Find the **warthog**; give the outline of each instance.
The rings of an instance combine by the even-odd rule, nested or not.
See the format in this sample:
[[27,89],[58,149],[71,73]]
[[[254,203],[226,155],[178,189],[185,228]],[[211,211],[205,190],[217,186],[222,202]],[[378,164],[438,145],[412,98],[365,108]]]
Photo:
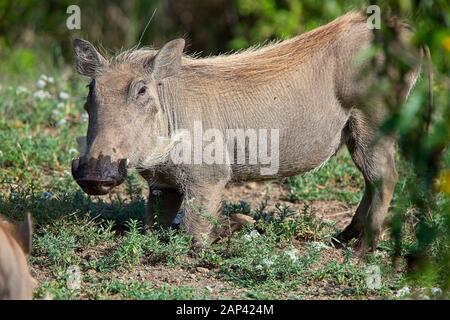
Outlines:
[[[377,84],[377,71],[369,61],[361,62],[361,52],[369,47],[373,40],[373,31],[367,27],[365,13],[351,12],[326,25],[288,40],[232,54],[203,58],[196,58],[183,55],[185,41],[181,39],[170,41],[159,50],[142,49],[123,52],[110,59],[104,58],[88,41],[76,39],[74,43],[77,71],[91,79],[85,108],[90,116],[84,155],[72,162],[72,175],[84,191],[92,195],[102,195],[123,182],[128,168],[136,168],[148,182],[150,187],[147,210],[146,225],[153,225],[155,214],[161,224],[169,226],[178,212],[184,212],[183,225],[198,247],[214,239],[216,225],[213,220],[218,217],[222,192],[227,184],[238,181],[253,181],[292,176],[309,171],[322,165],[343,145],[347,146],[357,167],[365,177],[366,189],[352,221],[338,237],[343,242],[357,237],[357,249],[364,250],[376,247],[393,193],[397,178],[393,154],[394,137],[390,136],[375,139],[378,126],[386,119],[388,112],[381,96],[369,94],[369,89]],[[279,164],[276,173],[261,174],[261,163],[175,163],[169,155],[177,144],[177,131],[182,128],[192,133],[194,125],[199,121],[204,129],[279,129],[278,146]],[[405,100],[420,73],[418,63],[413,72],[407,75],[407,84],[398,87],[397,93]],[[403,39],[408,39],[410,33],[405,25],[397,24]],[[234,160],[239,148],[229,148],[227,156]],[[248,144],[245,148],[247,158],[250,148]]]
[[35,281],[29,273],[26,256],[31,252],[31,235],[32,231],[30,214],[28,214],[24,222],[18,228],[0,217],[0,300],[12,300],[32,299],[32,293],[35,283]]

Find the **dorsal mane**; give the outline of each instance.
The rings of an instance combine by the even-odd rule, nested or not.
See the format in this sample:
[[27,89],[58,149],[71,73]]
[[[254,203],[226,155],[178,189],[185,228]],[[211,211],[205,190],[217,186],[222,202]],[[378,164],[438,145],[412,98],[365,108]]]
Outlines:
[[210,77],[219,77],[224,80],[229,79],[233,80],[242,79],[246,80],[250,79],[256,82],[261,81],[265,81],[280,74],[280,73],[293,68],[297,65],[301,64],[312,54],[323,48],[333,45],[341,36],[345,32],[355,24],[361,23],[366,21],[366,16],[361,12],[354,11],[340,17],[325,25],[284,41],[275,41],[262,46],[257,46],[241,51],[233,53],[203,58],[198,58],[186,57],[184,61],[184,70],[197,75],[206,74]]
[[[367,16],[358,11],[353,11],[325,25],[287,40],[270,42],[264,45],[259,45],[243,50],[220,55],[201,58],[196,55],[190,56],[186,54],[183,58],[183,71],[197,75],[205,74],[206,73],[210,76],[215,76],[223,78],[249,77],[273,74],[274,75],[303,62],[310,55],[317,50],[332,45],[337,40],[342,33],[354,24],[364,22]],[[146,62],[151,62],[152,58],[157,54],[158,50],[150,47],[145,47],[138,49],[132,49],[121,52],[109,60],[111,66],[124,64],[141,65]]]

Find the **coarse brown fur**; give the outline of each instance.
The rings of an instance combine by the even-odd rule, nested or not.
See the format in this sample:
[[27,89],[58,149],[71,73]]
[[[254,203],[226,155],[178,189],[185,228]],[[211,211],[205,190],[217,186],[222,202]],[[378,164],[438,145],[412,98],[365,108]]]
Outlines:
[[[366,190],[352,222],[338,238],[344,242],[357,237],[360,251],[376,246],[389,205],[397,178],[393,155],[394,137],[390,136],[375,140],[378,126],[387,118],[388,111],[381,96],[370,94],[377,83],[377,71],[369,61],[359,61],[361,52],[370,47],[373,40],[373,31],[367,28],[365,15],[360,12],[351,12],[324,26],[288,40],[231,54],[205,58],[196,58],[183,55],[184,41],[180,39],[169,42],[161,50],[145,49],[124,52],[109,60],[101,56],[90,43],[82,40],[75,40],[78,72],[93,79],[86,106],[90,114],[86,153],[74,164],[73,171],[80,184],[88,192],[102,194],[115,184],[113,179],[105,182],[107,177],[93,177],[101,166],[117,166],[117,162],[126,158],[131,168],[137,168],[150,185],[146,224],[153,225],[156,212],[163,225],[170,225],[177,212],[184,211],[183,225],[193,236],[196,244],[201,245],[211,241],[215,225],[211,220],[217,219],[223,187],[232,182],[273,179],[295,175],[315,169],[328,160],[343,144],[347,145],[355,163],[365,178]],[[167,155],[176,143],[176,135],[179,129],[191,131],[197,120],[206,129],[279,129],[279,170],[273,174],[261,175],[261,164],[174,164]],[[407,82],[400,87],[397,93],[404,102],[420,72],[418,64],[407,77]],[[407,48],[408,28],[400,25],[401,48]]]
[[31,275],[30,275],[26,257],[29,253],[31,249],[31,218],[27,216],[26,221],[19,227],[15,227],[14,225],[0,217],[0,300],[15,300],[32,299],[32,293],[35,282]]

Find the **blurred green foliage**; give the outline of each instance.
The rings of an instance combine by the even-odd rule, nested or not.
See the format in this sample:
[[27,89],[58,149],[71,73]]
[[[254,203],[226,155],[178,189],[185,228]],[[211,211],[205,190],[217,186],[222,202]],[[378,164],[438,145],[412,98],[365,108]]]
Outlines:
[[[411,278],[426,286],[436,282],[445,289],[450,289],[450,202],[448,188],[449,181],[445,178],[449,170],[448,156],[450,137],[450,110],[449,106],[450,96],[450,48],[448,44],[450,40],[450,4],[446,1],[408,1],[392,1],[381,5],[384,22],[390,16],[408,17],[415,31],[413,41],[416,47],[424,49],[425,56],[422,60],[423,77],[428,79],[424,81],[419,81],[408,100],[402,105],[390,94],[398,83],[404,82],[408,73],[417,63],[410,60],[407,54],[400,55],[391,51],[392,44],[399,43],[394,29],[389,28],[387,23],[383,23],[380,31],[376,33],[376,48],[385,55],[384,70],[379,75],[379,88],[375,94],[383,94],[385,101],[391,112],[391,116],[381,129],[384,134],[397,133],[399,137],[399,151],[412,167],[412,180],[398,199],[403,205],[397,207],[391,225],[391,233],[396,242],[396,255],[402,255],[403,229],[405,218],[405,209],[409,207],[413,208],[416,220],[415,237],[404,254],[407,259]],[[428,61],[426,52],[428,47],[431,52],[432,61]],[[395,75],[387,71],[392,67],[400,71]]]

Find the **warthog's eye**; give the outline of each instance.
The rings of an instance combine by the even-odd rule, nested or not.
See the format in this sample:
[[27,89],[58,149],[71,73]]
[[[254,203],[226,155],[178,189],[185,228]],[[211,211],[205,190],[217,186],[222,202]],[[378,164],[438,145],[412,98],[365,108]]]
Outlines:
[[133,104],[139,108],[139,110],[144,111],[151,107],[152,102],[151,89],[147,85],[146,81],[140,79],[136,79],[130,83],[128,91],[128,96],[127,101]]
[[143,87],[139,89],[138,94],[138,95],[142,95],[146,93],[146,89],[147,89],[144,85]]
[[140,80],[133,83],[131,83],[130,88],[130,94],[129,92],[130,97],[140,103],[143,103],[147,101],[148,94],[148,88],[143,80]]

